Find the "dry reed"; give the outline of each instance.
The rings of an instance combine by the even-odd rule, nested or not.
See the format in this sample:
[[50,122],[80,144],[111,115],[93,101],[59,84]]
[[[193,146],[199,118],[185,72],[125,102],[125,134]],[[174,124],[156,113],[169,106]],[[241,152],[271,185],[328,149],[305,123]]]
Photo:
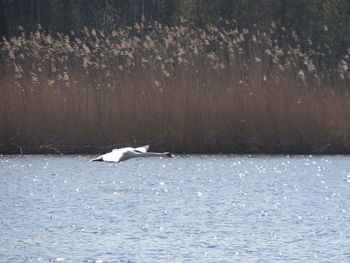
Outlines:
[[169,150],[175,152],[220,153],[349,153],[350,119],[350,97],[348,91],[350,72],[348,66],[350,59],[348,54],[341,59],[335,68],[327,66],[324,62],[327,54],[312,49],[301,51],[295,33],[289,45],[282,47],[273,26],[267,34],[256,29],[239,31],[219,28],[210,25],[203,29],[181,25],[167,27],[157,23],[149,24],[143,23],[110,32],[84,28],[83,33],[66,35],[58,34],[53,36],[41,30],[27,35],[23,32],[17,37],[3,39],[0,56],[0,152],[42,152],[93,153],[124,145],[136,145],[148,143],[156,150]]

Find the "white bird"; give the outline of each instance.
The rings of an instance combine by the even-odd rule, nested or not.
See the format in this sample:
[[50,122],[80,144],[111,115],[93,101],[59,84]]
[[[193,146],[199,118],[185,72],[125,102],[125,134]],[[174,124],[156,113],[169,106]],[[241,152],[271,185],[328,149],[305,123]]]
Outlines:
[[115,162],[119,162],[127,160],[133,158],[144,157],[159,156],[163,156],[172,157],[171,153],[167,152],[161,153],[151,152],[147,152],[149,148],[149,145],[139,147],[135,148],[131,147],[127,147],[118,149],[114,149],[113,151],[100,156],[96,158],[91,160],[92,161],[96,161]]

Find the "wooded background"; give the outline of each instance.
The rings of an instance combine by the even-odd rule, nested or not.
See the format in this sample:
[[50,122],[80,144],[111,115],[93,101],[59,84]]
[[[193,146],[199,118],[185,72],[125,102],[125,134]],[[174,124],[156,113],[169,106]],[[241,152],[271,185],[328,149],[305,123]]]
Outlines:
[[350,0],[266,0],[262,1],[250,0],[0,0],[0,35],[8,36],[16,34],[18,26],[23,26],[27,32],[36,30],[39,23],[46,30],[52,33],[56,32],[67,33],[71,31],[80,32],[84,25],[89,28],[107,29],[116,28],[121,25],[131,25],[144,19],[148,21],[157,21],[164,25],[173,25],[183,20],[201,27],[208,24],[223,25],[225,20],[229,21],[228,25],[238,29],[251,27],[255,25],[259,28],[269,28],[272,22],[279,26],[284,26],[290,32],[295,31],[300,38],[300,42],[303,47],[311,45],[315,48],[323,48],[331,50],[333,58],[338,58],[346,53],[346,49],[350,43]]

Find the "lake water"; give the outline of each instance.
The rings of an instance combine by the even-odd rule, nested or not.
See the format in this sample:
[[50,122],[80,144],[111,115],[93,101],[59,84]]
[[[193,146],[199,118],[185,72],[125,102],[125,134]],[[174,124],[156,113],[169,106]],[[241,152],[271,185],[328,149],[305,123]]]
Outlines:
[[91,262],[95,263],[110,262],[274,262],[350,262],[350,156],[207,156],[200,155],[163,158],[135,159],[117,164],[89,162],[90,156],[0,156],[0,262]]

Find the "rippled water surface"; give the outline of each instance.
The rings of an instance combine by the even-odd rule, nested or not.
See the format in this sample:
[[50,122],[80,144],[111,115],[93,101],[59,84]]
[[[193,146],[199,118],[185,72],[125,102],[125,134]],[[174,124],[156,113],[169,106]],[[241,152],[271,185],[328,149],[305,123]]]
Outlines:
[[340,156],[183,156],[166,159],[152,158],[131,160],[117,164],[89,162],[90,156],[1,156],[0,164],[0,262],[176,262],[350,262],[350,157]]

